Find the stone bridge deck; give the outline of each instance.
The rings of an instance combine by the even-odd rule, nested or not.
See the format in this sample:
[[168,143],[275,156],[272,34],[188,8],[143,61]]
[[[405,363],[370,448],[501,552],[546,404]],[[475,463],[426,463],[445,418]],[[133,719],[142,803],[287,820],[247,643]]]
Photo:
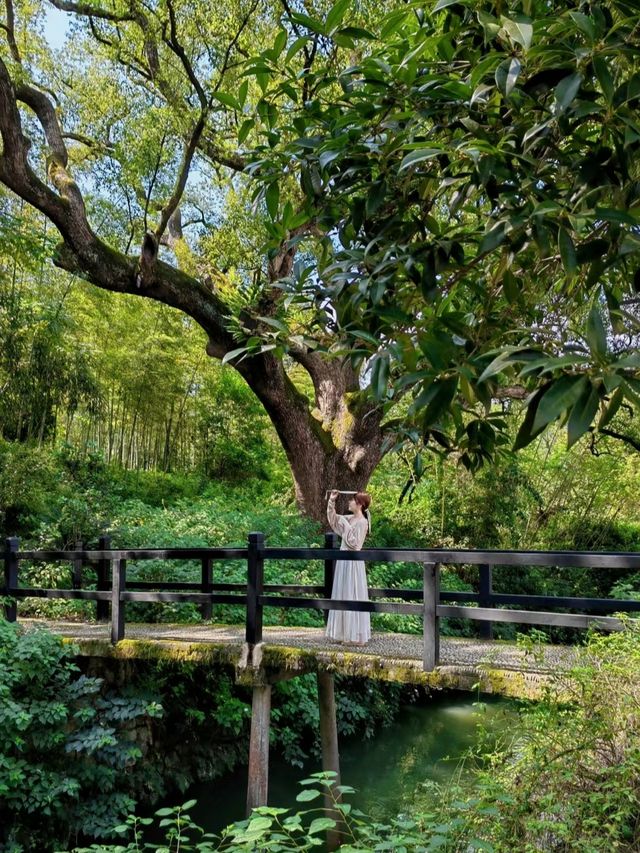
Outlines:
[[247,662],[247,648],[244,643],[244,626],[222,626],[179,624],[143,624],[127,623],[127,638],[114,646],[109,642],[109,625],[24,619],[19,623],[26,627],[45,626],[66,638],[76,641],[83,656],[128,659],[168,659],[197,661],[233,666],[240,681],[255,683],[261,680],[274,681],[306,672],[327,671],[344,675],[415,684],[434,689],[476,690],[521,698],[537,698],[570,667],[576,656],[576,650],[566,647],[545,645],[536,648],[533,655],[513,643],[460,638],[441,638],[440,664],[434,672],[426,673],[422,667],[422,636],[376,632],[366,647],[329,642],[320,628],[266,626],[263,631],[263,644],[254,651],[253,658]]

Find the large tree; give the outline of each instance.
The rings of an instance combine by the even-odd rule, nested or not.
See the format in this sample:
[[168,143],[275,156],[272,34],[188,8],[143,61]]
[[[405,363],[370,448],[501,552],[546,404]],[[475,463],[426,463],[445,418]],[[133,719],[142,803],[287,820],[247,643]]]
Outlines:
[[[31,4],[6,0],[5,41],[0,57],[0,181],[53,222],[62,238],[54,259],[58,266],[105,289],[152,298],[187,313],[206,330],[209,355],[232,363],[264,405],[288,454],[302,511],[320,519],[326,487],[364,488],[384,449],[383,420],[395,405],[399,439],[436,444],[474,468],[505,442],[504,425],[491,406],[496,397],[532,394],[519,445],[568,412],[572,440],[589,428],[599,407],[605,407],[603,430],[624,395],[635,402],[639,391],[626,306],[638,243],[635,228],[636,181],[637,13],[630,2],[440,1],[428,8],[398,3],[385,18],[377,5],[339,0],[333,7],[237,0],[221,10],[209,2],[114,0],[50,0],[74,19],[74,35],[64,55],[51,55],[36,38]],[[292,378],[291,365],[307,373],[310,396]]]

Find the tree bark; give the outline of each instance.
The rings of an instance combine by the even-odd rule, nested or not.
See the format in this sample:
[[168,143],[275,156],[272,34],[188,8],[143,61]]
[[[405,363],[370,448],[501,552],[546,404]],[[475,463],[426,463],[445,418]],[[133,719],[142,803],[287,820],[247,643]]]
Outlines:
[[237,368],[262,403],[277,432],[290,466],[294,482],[297,504],[303,513],[321,523],[326,523],[326,490],[333,488],[361,491],[365,489],[374,470],[382,456],[381,412],[358,387],[358,375],[342,360],[327,360],[316,354],[298,353],[297,359],[309,373],[314,384],[315,400],[311,401],[297,390],[280,360],[267,353],[257,361],[246,359]]

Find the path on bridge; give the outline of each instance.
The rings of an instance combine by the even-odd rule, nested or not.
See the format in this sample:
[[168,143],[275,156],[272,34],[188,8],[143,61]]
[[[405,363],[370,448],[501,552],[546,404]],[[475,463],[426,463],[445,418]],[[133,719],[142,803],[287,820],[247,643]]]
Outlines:
[[[575,658],[575,650],[569,647],[546,645],[537,647],[535,655],[527,654],[524,648],[513,643],[462,638],[442,637],[440,643],[440,669],[459,667],[474,669],[485,667],[495,670],[511,670],[520,672],[543,673],[566,670]],[[264,646],[281,646],[319,653],[330,653],[334,659],[344,654],[371,657],[390,662],[404,661],[422,669],[423,639],[420,635],[375,632],[367,646],[344,645],[327,640],[323,628],[267,626],[263,629]],[[240,648],[244,642],[244,626],[215,626],[204,624],[145,624],[127,623],[127,639],[164,642],[224,644]],[[46,625],[49,629],[65,637],[81,640],[109,640],[109,625],[102,623],[80,623],[47,620],[21,619],[21,624],[28,626]]]

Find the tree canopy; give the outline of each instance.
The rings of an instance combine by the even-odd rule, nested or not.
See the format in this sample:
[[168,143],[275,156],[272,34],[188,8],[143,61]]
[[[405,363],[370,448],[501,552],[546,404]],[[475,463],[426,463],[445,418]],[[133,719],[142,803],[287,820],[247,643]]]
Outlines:
[[[491,401],[525,397],[526,414],[514,446],[525,446],[558,417],[567,420],[569,447],[588,430],[612,433],[608,426],[624,399],[634,407],[640,402],[637,305],[640,286],[640,174],[638,170],[640,75],[640,10],[632,2],[498,2],[474,0],[409,3],[372,22],[369,30],[344,25],[352,3],[338,1],[326,18],[292,15],[297,41],[282,30],[269,48],[252,58],[247,70],[264,89],[254,121],[261,143],[255,148],[250,168],[265,198],[273,247],[311,222],[322,232],[321,250],[287,280],[287,289],[301,302],[311,296],[335,307],[334,330],[357,362],[370,357],[372,394],[388,408],[409,393],[409,415],[399,423],[400,437],[461,451],[463,462],[474,469],[504,441],[504,418]],[[299,51],[313,44],[317,59],[303,75],[306,96],[300,96]],[[340,47],[356,46],[356,61],[338,61]],[[291,201],[293,182],[303,197],[297,208]]]

